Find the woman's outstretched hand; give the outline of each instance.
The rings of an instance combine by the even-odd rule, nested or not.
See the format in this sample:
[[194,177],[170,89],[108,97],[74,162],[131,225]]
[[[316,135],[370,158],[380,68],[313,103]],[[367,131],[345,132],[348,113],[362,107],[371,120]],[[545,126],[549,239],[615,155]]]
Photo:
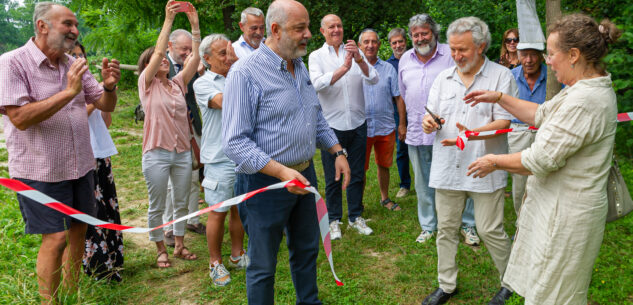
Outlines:
[[463,99],[466,104],[471,104],[471,107],[473,107],[479,103],[483,102],[486,103],[496,103],[500,96],[501,92],[492,91],[480,90],[476,90],[467,94]]
[[191,3],[191,10],[187,12],[186,13],[186,14],[191,26],[192,26],[192,30],[195,29],[197,29],[199,26],[199,20],[197,11],[195,7]]
[[178,12],[178,8],[180,7],[180,4],[176,3],[173,3],[176,1],[172,0],[168,0],[165,9],[166,15],[166,19],[171,20],[173,21],[175,17]]

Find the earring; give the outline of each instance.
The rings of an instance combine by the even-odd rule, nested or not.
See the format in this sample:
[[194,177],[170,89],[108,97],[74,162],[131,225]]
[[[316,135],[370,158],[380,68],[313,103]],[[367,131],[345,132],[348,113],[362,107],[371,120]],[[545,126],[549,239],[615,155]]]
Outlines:
[[574,64],[571,64],[571,68],[574,69]]

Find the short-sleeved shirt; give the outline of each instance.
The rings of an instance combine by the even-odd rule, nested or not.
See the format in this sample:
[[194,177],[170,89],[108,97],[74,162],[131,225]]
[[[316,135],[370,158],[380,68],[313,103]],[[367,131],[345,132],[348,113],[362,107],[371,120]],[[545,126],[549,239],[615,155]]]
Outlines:
[[180,153],[190,149],[190,140],[191,134],[189,130],[187,107],[185,99],[186,87],[182,78],[182,72],[167,82],[171,88],[167,88],[156,76],[152,81],[148,87],[146,87],[145,78],[145,72],[148,70],[144,70],[139,77],[138,84],[139,95],[145,114],[143,137],[143,154],[153,149],[159,148]]
[[95,108],[88,118],[89,123],[90,135],[91,146],[93,151],[94,158],[105,158],[109,157],[118,153],[116,149],[115,145],[108,131],[108,129],[103,119],[101,110]]
[[429,110],[444,118],[446,122],[441,129],[436,132],[433,148],[433,161],[431,167],[429,186],[434,188],[485,193],[491,193],[507,185],[507,172],[499,170],[491,173],[483,178],[475,178],[466,175],[468,166],[478,158],[488,154],[502,154],[507,153],[507,138],[505,134],[489,139],[468,141],[463,151],[454,146],[442,146],[441,141],[445,139],[455,139],[460,133],[456,126],[457,122],[471,129],[477,128],[497,120],[512,120],[513,116],[496,103],[480,103],[473,107],[462,100],[467,93],[477,90],[492,90],[516,97],[519,92],[510,70],[485,58],[485,62],[476,74],[470,87],[466,88],[458,75],[456,67],[448,68],[439,74],[433,84],[429,93],[428,106]]
[[207,70],[204,75],[200,77],[194,82],[193,86],[197,102],[201,111],[202,117],[202,132],[200,152],[201,162],[204,164],[227,162],[232,162],[225,154],[222,147],[222,109],[214,109],[209,107],[209,101],[219,94],[222,94],[224,90],[226,79],[225,77],[211,71]]
[[394,115],[393,98],[400,95],[397,80],[397,72],[392,66],[379,58],[374,66],[379,76],[379,81],[375,84],[363,83],[363,90],[365,101],[365,111],[367,123],[367,137],[383,136],[388,135],[394,131],[396,125]]
[[[511,70],[512,73],[515,78],[518,88],[519,95],[519,99],[525,100],[539,104],[545,103],[546,95],[547,71],[546,65],[542,63],[541,65],[539,77],[531,90],[529,86],[523,72],[523,66],[521,65]],[[518,123],[522,124],[522,122],[516,118],[512,120],[512,123]]]
[[434,133],[426,134],[423,132],[422,125],[423,118],[426,112],[424,107],[427,103],[429,91],[435,79],[440,72],[454,65],[449,46],[445,44],[438,43],[435,53],[430,60],[425,63],[419,60],[416,54],[415,47],[407,51],[400,57],[398,76],[398,82],[401,95],[406,105],[407,121],[407,135],[405,140],[405,144],[418,146],[423,145],[433,145]]
[[58,68],[51,64],[44,53],[38,47],[31,38],[24,46],[0,56],[0,113],[4,115],[4,130],[9,158],[9,172],[11,177],[44,182],[57,182],[76,179],[84,176],[93,168],[95,163],[91,147],[86,106],[100,99],[103,94],[103,89],[89,71],[82,76],[83,90],[51,117],[22,131],[16,128],[6,114],[6,106],[22,106],[47,99],[67,88],[67,73],[75,59],[70,56],[60,58]]

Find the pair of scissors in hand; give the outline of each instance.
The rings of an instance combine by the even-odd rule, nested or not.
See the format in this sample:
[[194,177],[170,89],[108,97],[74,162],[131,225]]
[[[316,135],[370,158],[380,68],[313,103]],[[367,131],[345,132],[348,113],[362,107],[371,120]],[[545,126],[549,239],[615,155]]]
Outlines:
[[440,121],[444,118],[439,117],[432,112],[425,106],[426,107],[424,107],[428,114],[432,115],[431,116],[438,125],[437,131],[442,129],[442,122]]

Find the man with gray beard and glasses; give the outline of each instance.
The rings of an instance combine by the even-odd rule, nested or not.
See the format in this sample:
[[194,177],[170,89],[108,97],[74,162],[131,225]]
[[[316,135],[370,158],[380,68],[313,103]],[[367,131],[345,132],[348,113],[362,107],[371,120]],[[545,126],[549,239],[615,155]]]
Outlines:
[[[431,239],[437,230],[437,219],[435,209],[435,190],[429,186],[429,179],[432,157],[433,143],[435,133],[425,134],[422,129],[422,120],[426,112],[425,108],[431,86],[437,75],[442,71],[454,65],[449,46],[438,42],[440,27],[428,14],[419,14],[410,18],[408,26],[410,38],[413,44],[413,48],[405,52],[400,59],[398,75],[398,82],[401,95],[405,102],[407,118],[408,122],[405,143],[408,144],[409,156],[413,167],[418,204],[418,219],[422,230],[415,242],[424,243]],[[475,245],[480,242],[475,229],[475,222],[472,202],[469,202],[463,212],[461,232],[467,245]]]

